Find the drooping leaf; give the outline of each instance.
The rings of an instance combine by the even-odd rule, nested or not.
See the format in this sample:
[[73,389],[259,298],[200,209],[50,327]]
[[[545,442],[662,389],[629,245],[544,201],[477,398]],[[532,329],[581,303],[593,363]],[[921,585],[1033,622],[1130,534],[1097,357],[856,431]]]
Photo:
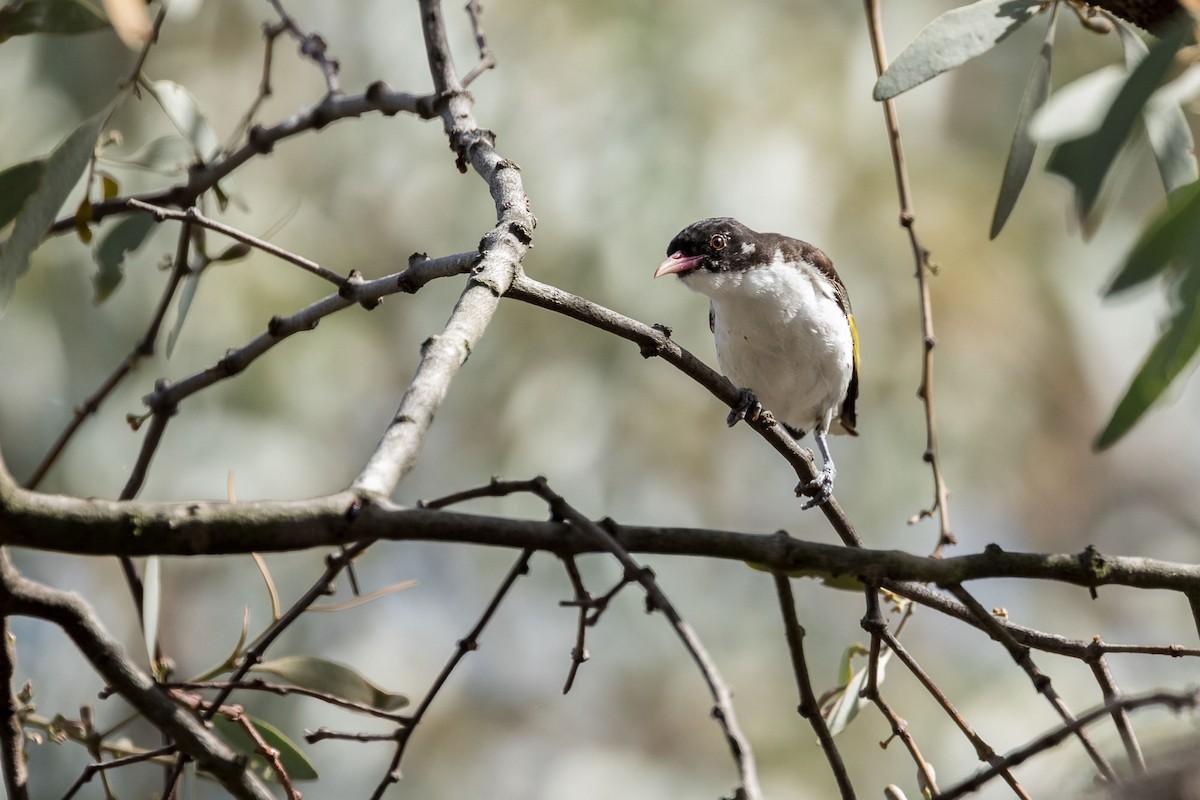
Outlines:
[[1067,178],[1074,186],[1077,212],[1085,222],[1095,207],[1104,179],[1121,148],[1131,133],[1138,118],[1150,97],[1163,81],[1176,53],[1191,31],[1188,25],[1175,25],[1156,42],[1149,52],[1128,75],[1099,128],[1086,136],[1059,144],[1053,151],[1047,164],[1047,171]]
[[159,556],[147,556],[143,577],[142,617],[144,640],[151,665],[155,662],[161,603],[161,565]]
[[1179,287],[1180,295],[1175,314],[1169,322],[1166,330],[1150,352],[1114,411],[1113,415],[1094,443],[1095,449],[1102,450],[1112,445],[1128,432],[1179,375],[1200,349],[1200,261],[1200,251],[1193,250],[1188,274]]
[[174,174],[196,160],[196,153],[190,142],[181,136],[173,135],[154,139],[127,157],[109,157],[109,161],[125,166],[134,167],[167,174]]
[[289,656],[264,662],[252,667],[252,671],[268,673],[295,685],[329,694],[386,711],[398,710],[408,705],[409,700],[405,695],[389,692],[375,685],[351,667],[322,658],[309,656]]
[[118,181],[113,176],[106,174],[101,174],[102,196],[104,200],[111,200],[118,196],[120,192],[120,186]]
[[147,83],[145,88],[157,101],[172,123],[191,144],[196,155],[206,163],[219,152],[220,146],[219,139],[200,109],[194,98],[186,88],[172,81],[160,80]]
[[[266,744],[279,751],[280,763],[291,781],[312,781],[319,777],[317,770],[301,749],[272,724],[250,715],[246,715]],[[251,768],[264,779],[278,783],[278,777],[262,756],[257,753],[257,745],[240,724],[233,722],[218,714],[213,721],[216,728],[233,749],[249,757]]]
[[889,66],[875,85],[873,95],[876,100],[890,99],[993,48],[1036,14],[1042,5],[1028,0],[979,0],[974,3],[946,12],[929,23]]
[[92,5],[82,0],[25,0],[0,6],[0,44],[14,36],[40,33],[44,34],[67,35],[86,33],[110,27],[106,18]]
[[[1187,94],[1190,76],[1181,76],[1171,83],[1183,83],[1183,86],[1172,87],[1168,85],[1157,90],[1143,109],[1143,119],[1148,139],[1166,190],[1171,192],[1197,179],[1197,167],[1191,130],[1181,107],[1179,94]],[[1132,71],[1150,52],[1136,30],[1126,22],[1116,19],[1117,29],[1120,36],[1127,67]],[[1193,75],[1200,74],[1200,70],[1193,70]]]
[[1099,128],[1118,93],[1128,77],[1128,71],[1116,64],[1106,66],[1085,75],[1055,91],[1034,116],[1030,123],[1030,135],[1040,143],[1056,143],[1080,138],[1094,132]]
[[4,227],[15,218],[28,198],[38,186],[44,167],[44,161],[39,159],[14,165],[0,172],[0,228]]
[[[863,707],[869,705],[871,701],[859,695],[868,684],[869,659],[867,664],[854,672],[852,677],[846,684],[834,705],[826,716],[828,727],[831,735],[835,736],[844,731]],[[891,650],[879,653],[877,684],[882,684],[884,678],[885,666],[891,655]]]
[[1200,183],[1194,183],[1168,196],[1167,207],[1149,225],[1129,254],[1105,293],[1110,296],[1134,287],[1159,275],[1174,261],[1185,262],[1190,257],[1200,253]]
[[174,322],[168,336],[166,352],[167,358],[171,357],[196,292],[201,275],[204,270],[194,270],[189,274],[181,291],[177,306]]
[[0,253],[0,314],[5,309],[15,287],[16,282],[28,269],[30,256],[39,245],[89,162],[108,111],[101,111],[78,126],[45,160],[37,188],[28,196],[16,218],[12,232]]
[[1049,95],[1051,72],[1051,57],[1059,7],[1055,3],[1044,41],[1031,70],[1018,112],[1017,119],[990,230],[990,238],[994,239],[1000,233],[1016,203],[1029,173],[1037,148],[1037,143],[1029,133],[1030,121]]
[[[145,84],[147,90],[158,102],[177,129],[191,144],[198,159],[206,164],[215,159],[220,152],[219,140],[194,98],[184,87],[171,81],[160,80]],[[230,200],[245,210],[246,205],[231,177],[226,176],[217,182],[215,192],[220,207],[224,209]]]
[[94,294],[94,302],[99,303],[106,299],[119,284],[123,277],[126,256],[140,247],[155,226],[155,219],[150,213],[136,212],[124,218],[109,230],[96,248],[93,255],[99,271],[93,276]]

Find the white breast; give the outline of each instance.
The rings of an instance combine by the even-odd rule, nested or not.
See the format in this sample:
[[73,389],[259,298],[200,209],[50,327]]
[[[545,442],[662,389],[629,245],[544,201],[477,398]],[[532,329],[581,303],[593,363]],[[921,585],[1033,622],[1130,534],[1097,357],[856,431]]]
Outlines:
[[852,374],[852,341],[848,321],[836,300],[831,285],[815,270],[785,264],[779,257],[765,268],[717,273],[696,270],[681,277],[686,286],[711,298],[717,354],[721,370],[738,388],[749,388],[776,419],[803,430],[828,429],[840,411]]

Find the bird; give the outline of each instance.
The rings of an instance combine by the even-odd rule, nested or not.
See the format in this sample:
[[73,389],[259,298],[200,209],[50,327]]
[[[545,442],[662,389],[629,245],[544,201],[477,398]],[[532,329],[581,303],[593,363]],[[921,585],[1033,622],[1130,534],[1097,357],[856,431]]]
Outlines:
[[680,231],[669,243],[666,258],[654,272],[654,278],[674,274],[688,288],[709,298],[709,327],[715,338],[718,362],[722,371],[739,390],[739,403],[726,418],[730,428],[743,419],[778,421],[797,440],[811,430],[822,457],[822,468],[815,478],[796,486],[796,495],[809,494],[804,509],[829,502],[837,470],[826,439],[829,432],[858,436],[856,406],[859,387],[859,341],[847,289],[824,252],[809,243],[777,233],[759,233],[729,216],[697,220]]

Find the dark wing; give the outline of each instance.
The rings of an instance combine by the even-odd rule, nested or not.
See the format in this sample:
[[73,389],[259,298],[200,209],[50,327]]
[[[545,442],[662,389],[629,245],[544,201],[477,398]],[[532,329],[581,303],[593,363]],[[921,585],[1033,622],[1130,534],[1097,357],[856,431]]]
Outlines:
[[715,311],[711,302],[710,301],[708,316],[708,323],[710,330],[710,332],[715,334]]
[[848,292],[827,255],[818,248],[806,242],[777,234],[764,234],[762,238],[771,240],[771,244],[779,248],[784,258],[790,260],[802,260],[812,265],[827,279],[834,290],[836,300],[841,310],[845,313],[850,330],[853,347],[853,363],[852,374],[842,406],[839,421],[850,435],[858,435],[856,428],[857,423],[856,404],[859,388],[859,341]]

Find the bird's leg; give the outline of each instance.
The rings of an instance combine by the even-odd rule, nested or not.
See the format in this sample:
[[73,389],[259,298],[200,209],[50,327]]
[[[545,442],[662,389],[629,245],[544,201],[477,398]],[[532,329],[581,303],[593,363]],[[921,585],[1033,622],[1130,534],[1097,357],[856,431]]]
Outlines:
[[739,421],[745,420],[756,421],[764,412],[763,407],[753,392],[747,388],[739,388],[739,404],[731,410],[727,417],[727,426],[732,427]]
[[826,432],[819,429],[814,431],[814,436],[823,460],[823,468],[812,481],[802,482],[796,487],[796,495],[810,494],[810,498],[803,503],[802,508],[806,510],[815,506],[826,503],[832,495],[833,484],[836,474],[836,468],[830,453],[826,439]]

